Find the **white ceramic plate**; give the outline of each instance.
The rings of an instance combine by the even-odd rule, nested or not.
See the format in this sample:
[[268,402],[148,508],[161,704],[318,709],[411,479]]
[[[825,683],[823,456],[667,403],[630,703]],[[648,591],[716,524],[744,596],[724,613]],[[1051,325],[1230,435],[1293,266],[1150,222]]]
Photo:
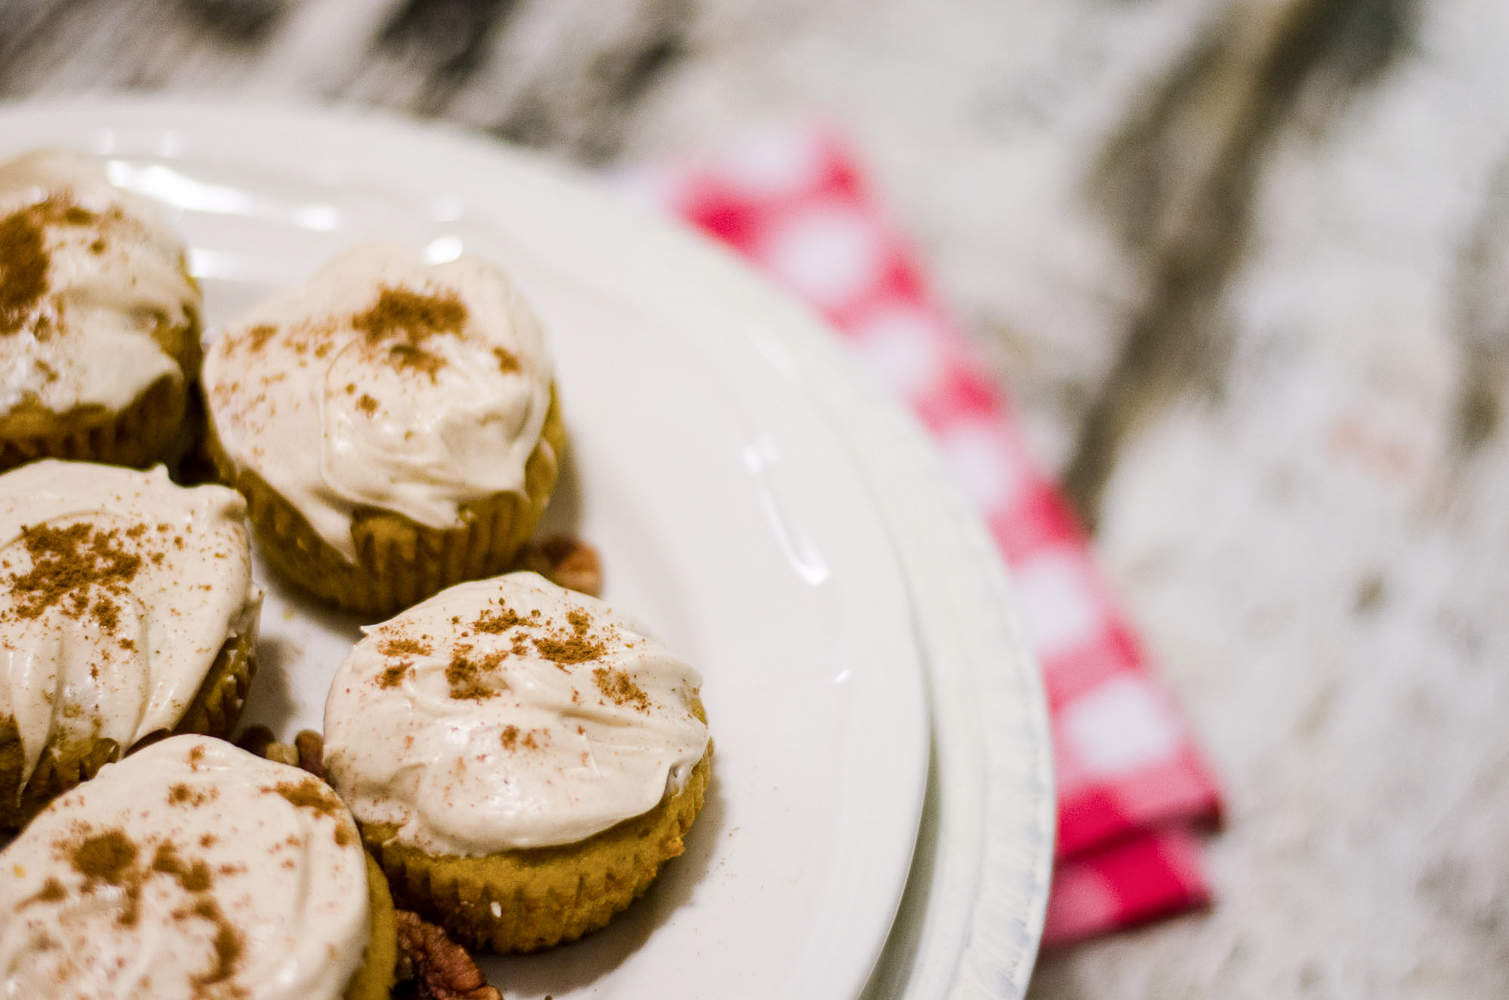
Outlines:
[[[269,290],[301,280],[331,255],[363,238],[399,239],[443,260],[464,248],[496,259],[512,272],[554,335],[559,383],[575,451],[550,519],[598,544],[607,562],[606,596],[644,618],[706,675],[703,693],[718,746],[713,792],[687,848],[649,895],[603,933],[543,956],[491,962],[488,968],[509,997],[877,997],[1020,996],[1032,964],[1046,895],[1052,811],[1042,699],[993,550],[913,426],[861,379],[808,316],[706,244],[614,201],[568,170],[472,137],[385,119],[152,100],[20,106],[0,114],[0,154],[49,143],[105,154],[118,181],[173,205],[206,291],[209,323],[223,322]],[[318,724],[326,681],[355,633],[352,620],[320,612],[269,583],[261,671],[247,715],[285,732]]]

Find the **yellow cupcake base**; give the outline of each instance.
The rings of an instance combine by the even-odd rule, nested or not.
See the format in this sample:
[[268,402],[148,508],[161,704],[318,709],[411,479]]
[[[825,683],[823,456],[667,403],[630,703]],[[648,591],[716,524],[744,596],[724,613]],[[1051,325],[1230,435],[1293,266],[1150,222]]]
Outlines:
[[448,529],[429,528],[397,513],[369,508],[356,512],[351,529],[357,561],[353,564],[321,538],[300,512],[252,470],[235,470],[212,433],[207,446],[221,477],[245,496],[262,555],[280,575],[319,600],[357,613],[386,616],[419,602],[458,582],[498,575],[509,569],[517,552],[532,533],[553,491],[566,445],[565,429],[553,391],[540,439],[526,463],[524,494],[504,493],[461,505],[461,526]]
[[665,862],[683,853],[683,839],[702,806],[710,773],[711,745],[682,790],[646,814],[630,819],[577,844],[511,851],[482,857],[434,856],[391,840],[396,828],[383,823],[363,826],[363,838],[383,867],[399,905],[445,927],[460,943],[498,953],[525,953],[567,943],[604,926],[650,886]]
[[395,908],[385,876],[371,856],[366,855],[371,932],[363,962],[354,975],[344,995],[345,1000],[390,1000],[392,988],[396,980],[396,969],[398,954]]

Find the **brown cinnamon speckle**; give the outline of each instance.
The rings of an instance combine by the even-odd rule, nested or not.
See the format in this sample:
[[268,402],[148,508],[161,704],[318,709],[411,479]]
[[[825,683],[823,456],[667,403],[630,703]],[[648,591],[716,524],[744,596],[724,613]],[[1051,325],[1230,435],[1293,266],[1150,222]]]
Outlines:
[[120,623],[115,599],[124,596],[144,562],[140,553],[124,543],[120,531],[100,529],[89,523],[77,523],[60,528],[39,525],[22,528],[20,541],[31,557],[32,567],[27,573],[11,573],[5,581],[18,599],[13,613],[24,619],[37,619],[49,608],[56,606],[72,617],[82,618],[92,609],[95,619],[106,632],[113,632]]
[[648,712],[652,704],[646,692],[636,684],[625,671],[600,667],[593,670],[593,677],[600,692],[607,698],[620,706],[632,706],[636,711]]
[[500,634],[520,625],[532,625],[538,623],[540,614],[537,609],[526,618],[504,605],[495,611],[484,611],[473,624],[473,628],[480,632],[491,634]]
[[412,671],[413,666],[411,662],[406,661],[386,667],[378,677],[377,682],[380,687],[386,690],[394,688],[402,684]]
[[32,902],[59,902],[67,897],[67,891],[60,881],[55,877],[49,877],[44,883],[41,889],[32,897],[20,905],[24,906]]
[[214,944],[216,958],[209,972],[193,978],[196,989],[202,990],[206,987],[223,982],[233,975],[244,949],[244,941],[242,935],[228,920],[213,899],[201,899],[192,910],[193,915],[212,923],[216,929]]
[[382,655],[390,657],[413,656],[422,656],[429,655],[432,651],[432,647],[422,641],[411,638],[404,637],[384,640],[378,646],[378,650]]
[[337,818],[341,816],[344,807],[332,791],[322,783],[312,778],[307,778],[299,781],[284,782],[263,791],[275,792],[297,807],[308,808],[328,817]]
[[533,642],[539,654],[564,669],[568,665],[599,659],[605,653],[605,644],[599,639],[593,639],[587,636],[593,620],[585,610],[577,609],[568,613],[567,620],[573,629],[569,636],[561,632],[544,637],[534,637]]
[[375,350],[385,345],[387,361],[396,368],[417,370],[434,378],[444,363],[440,357],[424,349],[424,342],[435,334],[460,333],[467,321],[468,311],[454,291],[425,295],[400,287],[385,286],[381,289],[377,301],[367,310],[352,317],[352,327],[365,334],[369,348]]
[[50,256],[46,249],[41,215],[37,206],[30,206],[0,219],[0,335],[11,335],[20,331],[47,291]]
[[500,742],[504,749],[512,752],[520,748],[528,750],[540,750],[549,740],[548,730],[542,729],[534,729],[522,732],[516,725],[507,725],[500,734]]
[[255,325],[246,332],[244,343],[247,349],[251,351],[260,351],[269,339],[277,333],[277,327],[272,324],[263,323]]
[[153,871],[171,876],[176,879],[185,891],[197,893],[207,891],[213,883],[211,872],[205,862],[197,859],[191,862],[184,861],[172,843],[166,842],[159,845],[154,855],[151,867]]
[[170,786],[168,800],[171,805],[198,807],[215,798],[217,794],[213,788],[207,791],[194,789],[183,782]]
[[498,651],[475,659],[471,656],[473,647],[468,644],[458,644],[451,662],[446,668],[446,677],[450,687],[450,695],[452,699],[481,701],[496,696],[499,692],[499,687],[507,687],[500,678],[492,677],[494,684],[490,685],[484,681],[495,673],[498,666],[508,654]]
[[73,868],[91,882],[103,882],[114,885],[122,884],[124,877],[137,858],[139,848],[121,829],[115,828],[82,839],[72,850],[70,860]]

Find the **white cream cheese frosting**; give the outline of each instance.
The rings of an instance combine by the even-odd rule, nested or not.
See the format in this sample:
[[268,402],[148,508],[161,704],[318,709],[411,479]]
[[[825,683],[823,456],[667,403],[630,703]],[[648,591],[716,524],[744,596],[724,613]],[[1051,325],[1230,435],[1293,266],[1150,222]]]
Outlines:
[[0,475],[0,718],[13,718],[25,757],[23,785],[47,744],[78,739],[114,739],[124,751],[148,734],[174,727],[187,710],[228,636],[255,636],[262,592],[252,583],[244,500],[235,491],[219,486],[178,487],[162,467],[146,472],[92,463],[44,459]]
[[360,964],[371,932],[365,853],[350,814],[326,785],[299,769],[261,759],[224,742],[194,735],[166,739],[102,770],[97,777],[54,801],[0,855],[0,996],[9,1000],[99,1000],[147,997],[166,1000],[339,1000]]
[[154,337],[160,323],[175,329],[196,323],[202,296],[185,272],[183,244],[151,203],[110,184],[100,161],[80,153],[41,149],[0,164],[0,416],[26,402],[59,413],[90,404],[121,411],[164,375],[182,381],[183,373]]
[[236,469],[253,471],[299,510],[327,543],[354,563],[351,518],[356,509],[370,507],[397,512],[422,525],[442,530],[459,525],[461,503],[525,488],[525,464],[539,440],[550,400],[553,366],[538,322],[500,269],[471,256],[432,266],[404,247],[378,243],[356,248],[329,263],[307,285],[284,292],[258,307],[216,338],[207,352],[203,377],[218,444]]
[[326,762],[331,782],[360,821],[395,824],[397,842],[437,855],[481,856],[521,848],[574,843],[651,809],[681,788],[708,747],[708,728],[694,713],[701,677],[634,620],[603,601],[565,590],[532,573],[516,573],[452,587],[367,632],[336,672],[325,711]]

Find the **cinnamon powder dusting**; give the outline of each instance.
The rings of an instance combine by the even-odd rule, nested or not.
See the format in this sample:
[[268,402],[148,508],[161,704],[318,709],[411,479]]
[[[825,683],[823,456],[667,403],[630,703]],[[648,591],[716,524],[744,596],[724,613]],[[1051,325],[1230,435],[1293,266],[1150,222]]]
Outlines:
[[195,789],[185,783],[179,783],[170,787],[168,798],[169,804],[197,808],[219,796],[216,789],[203,790]]
[[467,309],[452,290],[434,295],[423,295],[404,288],[386,286],[381,289],[377,302],[368,310],[353,317],[353,327],[367,334],[370,339],[377,340],[398,336],[421,338],[437,333],[455,333],[460,331],[467,318]]
[[35,619],[56,605],[68,616],[81,619],[90,614],[106,633],[113,633],[119,625],[119,608],[115,600],[124,596],[144,562],[140,553],[127,546],[118,530],[102,530],[91,524],[79,523],[60,528],[41,525],[22,528],[20,540],[31,558],[32,566],[27,573],[11,573],[6,581],[16,598],[14,614],[24,619]]
[[603,641],[588,636],[593,620],[585,610],[577,609],[568,613],[567,620],[573,630],[569,636],[561,631],[543,638],[535,637],[533,642],[539,654],[564,669],[566,665],[581,663],[600,658],[606,652]]
[[66,205],[57,217],[65,224],[78,227],[94,225],[99,221],[97,213],[76,205]]
[[50,258],[45,246],[41,214],[38,206],[32,206],[0,219],[0,335],[15,334],[23,328],[28,317],[47,290]]
[[412,656],[423,656],[428,655],[433,651],[431,646],[418,640],[410,638],[386,639],[378,645],[378,649],[381,654],[389,657]]
[[319,781],[312,779],[307,779],[297,782],[285,782],[262,790],[278,794],[296,807],[310,809],[327,817],[338,818],[344,810],[339,799]]
[[411,674],[413,664],[409,660],[386,667],[379,676],[377,682],[380,687],[387,690],[397,687]]
[[[54,308],[39,314],[39,307],[47,295],[52,262],[46,239],[48,227],[92,227],[98,233],[130,223],[118,206],[102,213],[76,205],[68,195],[55,195],[46,200],[23,207],[0,219],[0,336],[16,334],[28,329],[40,340],[50,336],[57,328],[58,316]],[[95,238],[87,248],[97,256],[108,248],[103,238]]]
[[253,326],[246,333],[244,343],[248,350],[259,351],[272,336],[276,334],[278,328],[271,324],[264,323]]
[[243,936],[226,918],[215,900],[206,898],[199,901],[192,910],[192,914],[211,923],[217,929],[214,942],[215,956],[214,964],[208,972],[193,979],[196,989],[202,990],[206,987],[222,983],[233,975],[244,948]]
[[625,671],[600,667],[593,670],[593,677],[600,692],[607,698],[620,706],[630,706],[642,713],[646,713],[650,710],[651,702],[646,692],[636,684]]
[[484,611],[473,623],[473,627],[479,632],[490,634],[500,634],[520,625],[532,625],[538,623],[540,612],[536,609],[527,618],[505,606],[496,611]]
[[213,877],[207,864],[202,860],[196,859],[191,862],[185,862],[171,842],[165,842],[159,845],[154,855],[151,867],[154,872],[168,875],[176,879],[184,890],[190,892],[204,892],[209,890],[213,883]]
[[[385,657],[399,658],[404,657],[427,656],[432,652],[431,646],[413,638],[402,637],[387,639],[379,643],[378,650]],[[377,678],[378,685],[384,689],[391,689],[400,685],[411,673],[413,666],[413,659],[402,659],[398,662],[387,666]]]
[[412,369],[428,375],[433,380],[444,363],[441,357],[424,349],[424,342],[432,335],[461,332],[468,318],[467,308],[454,291],[448,290],[435,294],[425,295],[400,287],[385,286],[381,289],[376,303],[367,310],[352,317],[352,327],[365,334],[370,350],[387,344],[387,361],[397,369]]
[[[15,334],[30,326],[37,338],[43,339],[55,329],[56,316],[38,316],[38,307],[48,292],[51,257],[46,244],[46,231],[48,226],[105,227],[106,221],[101,214],[75,204],[65,196],[56,196],[22,208],[0,219],[0,336]],[[97,255],[107,249],[103,239],[95,239],[88,247]],[[108,213],[108,223],[116,224],[125,220],[119,208]]]
[[[455,648],[455,653],[445,672],[450,686],[450,698],[457,700],[469,700],[480,701],[493,697],[499,693],[498,688],[485,682],[507,655],[503,652],[494,652],[474,660],[471,655],[473,647],[468,644],[458,644]],[[503,687],[499,678],[494,682]]]
[[67,899],[68,891],[56,877],[49,877],[38,892],[19,905],[23,907],[33,903],[41,902],[46,903],[50,902],[55,903]]
[[500,735],[500,742],[504,749],[512,752],[521,747],[528,750],[540,750],[549,740],[549,732],[545,729],[532,729],[522,733],[517,726],[510,724],[503,729]]
[[[159,843],[149,864],[140,864],[141,848],[117,827],[84,837],[72,845],[61,845],[73,868],[85,877],[84,892],[90,892],[101,883],[124,889],[122,909],[116,919],[121,926],[134,926],[140,918],[140,903],[144,884],[153,877],[164,876],[174,879],[184,891],[196,897],[191,904],[170,914],[174,920],[201,919],[215,927],[214,954],[210,968],[193,979],[197,991],[227,981],[234,973],[245,947],[242,935],[227,919],[215,900],[204,895],[214,886],[214,874],[204,860],[184,858],[171,841]],[[45,892],[37,898],[51,898],[54,893]],[[245,991],[237,990],[234,995],[243,996]]]
[[113,885],[123,885],[126,874],[134,864],[138,855],[138,847],[120,828],[113,828],[96,835],[85,837],[72,848],[70,860],[74,869],[91,883],[100,882]]

